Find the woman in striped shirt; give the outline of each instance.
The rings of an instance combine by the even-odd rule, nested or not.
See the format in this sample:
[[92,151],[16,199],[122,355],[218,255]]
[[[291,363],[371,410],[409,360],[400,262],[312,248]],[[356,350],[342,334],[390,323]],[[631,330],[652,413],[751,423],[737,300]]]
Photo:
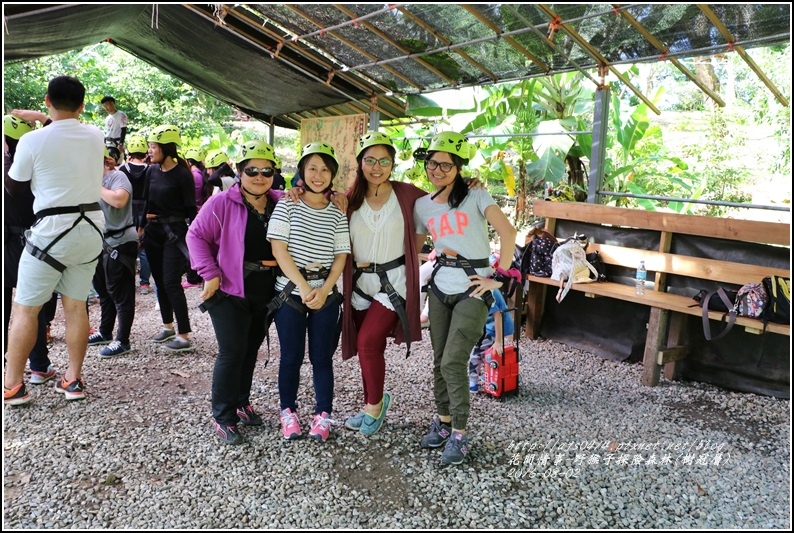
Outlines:
[[324,442],[329,437],[334,383],[332,357],[338,343],[340,300],[336,283],[343,270],[350,247],[347,217],[325,197],[339,168],[332,146],[317,141],[303,147],[298,165],[299,174],[303,177],[305,191],[298,204],[281,200],[274,209],[267,236],[282,274],[277,279],[275,304],[273,314],[281,346],[280,366],[278,380],[280,401],[282,436],[286,439],[299,438],[301,432],[296,403],[307,330],[309,341],[309,357],[312,364],[316,403],[309,436]]

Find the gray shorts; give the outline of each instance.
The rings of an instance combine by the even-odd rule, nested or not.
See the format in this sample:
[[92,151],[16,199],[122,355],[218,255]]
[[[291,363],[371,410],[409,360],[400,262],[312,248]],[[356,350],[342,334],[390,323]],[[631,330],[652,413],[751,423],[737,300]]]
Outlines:
[[[87,299],[98,258],[102,248],[102,238],[97,230],[89,224],[83,222],[63,236],[47,253],[67,267],[63,272],[59,272],[43,261],[35,258],[25,251],[20,259],[18,280],[15,292],[15,302],[19,304],[34,307],[42,305],[51,299],[53,291],[74,299]],[[28,230],[25,238],[43,250],[52,240],[38,238]]]

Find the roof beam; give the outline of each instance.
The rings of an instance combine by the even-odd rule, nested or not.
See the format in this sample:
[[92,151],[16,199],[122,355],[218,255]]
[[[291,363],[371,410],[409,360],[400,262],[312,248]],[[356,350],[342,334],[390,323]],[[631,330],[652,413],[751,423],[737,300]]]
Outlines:
[[[332,69],[330,65],[313,56],[309,55],[300,47],[295,43],[281,35],[253,21],[247,16],[232,8],[228,13],[253,28],[264,33],[275,40],[286,45],[308,60],[336,74],[341,78],[356,86],[363,91],[370,93],[373,91],[373,87],[368,85],[355,77],[347,75]],[[292,61],[277,52],[267,49],[268,53],[281,60],[301,72],[306,73],[304,68]],[[340,90],[330,84],[329,80],[323,80],[316,76],[312,75],[313,78],[340,92]],[[398,100],[399,104],[391,104],[397,107],[403,106],[405,104]],[[342,93],[354,102],[357,100],[349,95]],[[380,109],[384,114],[391,115],[386,110]],[[242,36],[242,34],[234,30],[226,28]],[[258,46],[268,48],[264,45],[257,42]],[[367,104],[365,112],[369,112],[369,107]],[[250,39],[247,35],[243,37]],[[379,99],[384,97],[379,95]]]
[[788,101],[751,58],[747,54],[743,47],[739,45],[734,45],[737,41],[734,35],[725,26],[708,5],[704,4],[696,4],[697,6],[718,30],[729,44],[729,47],[736,51],[769,89],[780,103],[785,106],[789,105]]
[[[625,10],[621,10],[620,15],[640,34],[644,37],[663,54],[663,58],[666,59],[665,55],[669,52],[668,48],[645,28],[640,22]],[[720,96],[707,86],[692,72],[675,57],[670,57],[669,60],[688,78],[721,107],[725,107],[725,103]],[[616,9],[622,6],[619,4],[612,4]]]
[[[407,55],[412,53],[394,41],[387,35],[368,22],[363,22],[360,24],[389,44]],[[427,62],[421,58],[415,57],[412,59],[448,83],[454,86],[457,86],[457,81],[450,78]],[[355,13],[346,8],[344,5],[334,4],[334,7],[351,18],[355,18]]]
[[556,53],[572,65],[584,76],[593,82],[597,87],[601,87],[601,83],[593,77],[574,60],[564,53],[554,42],[545,35],[511,5],[507,4],[506,6],[509,10],[538,36],[540,40],[544,42]]
[[[511,37],[504,37],[504,40],[510,44],[513,48],[525,56],[539,66],[543,71],[548,73],[551,69],[547,64],[524,48],[521,44]],[[504,33],[501,28],[500,28],[471,6],[464,4],[459,5],[471,14],[490,29],[498,35]]]
[[535,7],[547,16],[572,38],[574,39],[579,46],[593,57],[602,67],[606,68],[611,72],[648,106],[652,110],[658,115],[661,115],[661,111],[644,95],[621,73],[616,69],[610,65],[607,59],[576,31],[563,21],[559,15],[547,5],[543,4],[536,4]]
[[[415,24],[432,34],[438,40],[448,46],[453,44],[453,42],[449,40],[429,24],[403,7],[399,6],[396,8]],[[453,50],[475,67],[485,74],[495,82],[498,82],[498,76],[492,72],[483,65],[478,62],[468,54],[462,50],[457,48]]]
[[[377,60],[377,57],[360,48],[334,31],[329,31],[327,34],[337,39],[354,50],[360,53],[371,60]],[[412,86],[421,91],[423,88],[420,84],[412,80],[398,71],[388,66],[383,66],[383,68]],[[312,23],[321,28],[323,27],[322,23],[305,13],[301,11],[291,4],[284,4],[283,7],[287,8]]]

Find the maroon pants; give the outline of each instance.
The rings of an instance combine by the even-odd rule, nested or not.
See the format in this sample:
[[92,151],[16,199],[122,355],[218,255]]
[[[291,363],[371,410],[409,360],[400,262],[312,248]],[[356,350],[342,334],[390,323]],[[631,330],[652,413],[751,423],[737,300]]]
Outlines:
[[373,301],[369,309],[362,311],[354,310],[353,317],[357,332],[357,349],[361,370],[365,403],[372,405],[380,403],[383,397],[385,377],[385,350],[387,338],[397,324],[398,316],[394,311],[388,309],[377,301]]

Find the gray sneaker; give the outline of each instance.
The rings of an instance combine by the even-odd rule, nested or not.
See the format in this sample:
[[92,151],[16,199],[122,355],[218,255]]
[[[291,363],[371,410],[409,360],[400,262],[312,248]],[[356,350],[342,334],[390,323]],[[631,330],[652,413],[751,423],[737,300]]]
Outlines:
[[172,339],[176,336],[175,330],[171,329],[163,328],[159,333],[149,339],[156,343],[162,343]]
[[447,442],[441,457],[442,464],[453,465],[458,465],[463,462],[468,452],[467,437],[462,433],[455,431]]
[[423,438],[421,442],[421,448],[437,448],[443,446],[449,439],[451,432],[451,425],[441,422],[438,418],[434,418],[429,431]]
[[180,337],[175,337],[170,341],[162,346],[164,349],[171,352],[184,352],[189,351],[193,349],[191,342]]

